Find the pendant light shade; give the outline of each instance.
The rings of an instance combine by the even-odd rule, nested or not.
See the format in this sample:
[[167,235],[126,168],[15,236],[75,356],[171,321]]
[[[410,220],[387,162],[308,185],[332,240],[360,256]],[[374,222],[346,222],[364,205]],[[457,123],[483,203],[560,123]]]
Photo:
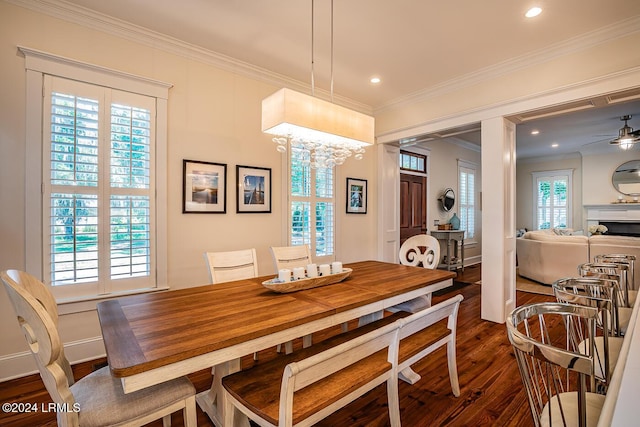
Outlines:
[[329,145],[343,145],[351,149],[355,149],[373,144],[374,140],[374,118],[347,108],[289,89],[283,88],[266,98],[262,102],[262,131],[274,135],[288,138],[302,142],[310,142]]

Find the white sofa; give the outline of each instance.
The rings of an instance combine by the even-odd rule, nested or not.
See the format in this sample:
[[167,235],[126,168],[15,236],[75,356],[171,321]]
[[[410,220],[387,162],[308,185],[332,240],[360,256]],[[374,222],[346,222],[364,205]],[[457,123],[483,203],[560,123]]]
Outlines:
[[521,237],[516,239],[516,247],[518,262],[518,269],[519,275],[544,284],[551,284],[560,278],[577,276],[577,265],[589,261],[589,237],[582,235],[558,235],[549,230],[528,231]]
[[559,235],[550,230],[541,230],[526,232],[523,237],[517,239],[516,245],[519,275],[532,280],[549,285],[560,278],[577,276],[577,265],[594,260],[595,255],[604,254],[626,254],[635,255],[637,259],[634,273],[636,280],[640,280],[640,237],[600,235],[593,235],[589,237],[582,235]]

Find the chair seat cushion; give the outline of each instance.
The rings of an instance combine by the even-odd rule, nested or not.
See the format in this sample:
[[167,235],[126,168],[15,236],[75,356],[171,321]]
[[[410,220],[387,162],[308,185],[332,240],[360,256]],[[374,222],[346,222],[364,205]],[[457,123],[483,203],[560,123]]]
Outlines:
[[[541,427],[560,426],[566,425],[563,422],[562,413],[559,408],[562,407],[565,417],[567,417],[567,426],[578,426],[578,396],[577,392],[568,392],[556,395],[551,398],[550,402],[546,404],[542,412],[540,423]],[[586,393],[586,404],[587,426],[595,426],[597,425],[605,398],[604,394]],[[548,405],[551,404],[551,423],[548,416]]]
[[[623,342],[623,337],[608,337],[609,353],[609,376],[604,376],[604,340],[602,336],[599,336],[594,339],[596,350],[596,354],[594,372],[596,377],[602,379],[610,379],[618,360]],[[583,354],[588,354],[587,351],[589,341],[588,339],[579,343],[579,351]]]
[[134,392],[125,394],[119,379],[112,376],[108,366],[100,369],[84,377],[70,387],[72,393],[79,406],[79,424],[84,427],[113,426],[157,411],[169,405],[195,395],[196,389],[186,377],[179,378]]
[[629,325],[632,312],[632,308],[620,307],[618,310],[618,314],[619,318],[618,319],[620,327],[620,330],[624,336],[627,330]]

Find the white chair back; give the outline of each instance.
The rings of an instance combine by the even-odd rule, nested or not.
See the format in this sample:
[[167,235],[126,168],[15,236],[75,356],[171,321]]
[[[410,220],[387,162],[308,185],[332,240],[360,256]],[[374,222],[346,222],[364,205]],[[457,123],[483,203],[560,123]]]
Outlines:
[[225,282],[256,277],[258,276],[258,272],[256,252],[254,248],[249,249],[223,252],[205,252],[204,256],[209,269],[211,283],[215,284]]
[[399,253],[400,263],[404,265],[416,266],[421,265],[425,268],[435,269],[439,263],[440,257],[440,246],[438,240],[433,237],[433,236],[425,234],[420,234],[408,238],[401,246]]
[[306,267],[307,265],[312,263],[312,259],[309,247],[308,245],[298,245],[300,246],[271,247],[271,252],[274,260],[274,264],[277,271],[281,269],[292,269],[296,267]]

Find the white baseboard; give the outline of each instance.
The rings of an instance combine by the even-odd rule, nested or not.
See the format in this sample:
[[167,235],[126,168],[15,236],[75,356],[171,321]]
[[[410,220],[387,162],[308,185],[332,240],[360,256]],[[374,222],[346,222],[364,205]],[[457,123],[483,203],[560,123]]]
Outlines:
[[[33,374],[38,373],[38,369],[32,354],[27,351],[16,353],[0,356],[0,382],[18,378]],[[75,364],[100,358],[106,356],[102,336],[95,337],[66,343],[64,345],[65,355],[72,365]]]
[[466,267],[477,264],[481,263],[482,259],[482,256],[480,255],[476,255],[478,256],[469,257],[465,257],[465,258],[463,261],[463,265]]

